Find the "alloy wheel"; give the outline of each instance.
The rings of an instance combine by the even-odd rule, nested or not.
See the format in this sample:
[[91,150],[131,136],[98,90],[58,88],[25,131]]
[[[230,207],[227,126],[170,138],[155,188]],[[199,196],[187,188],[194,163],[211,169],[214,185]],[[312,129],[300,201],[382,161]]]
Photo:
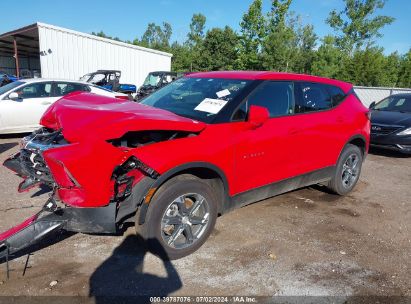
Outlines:
[[346,188],[351,188],[355,183],[358,177],[360,169],[359,160],[359,158],[357,154],[350,154],[343,166],[342,174],[342,178],[343,186]]
[[208,226],[210,213],[210,206],[206,199],[202,195],[195,193],[183,194],[177,198],[166,208],[161,221],[161,234],[163,241],[171,247],[178,249],[186,248],[191,246],[199,240]]

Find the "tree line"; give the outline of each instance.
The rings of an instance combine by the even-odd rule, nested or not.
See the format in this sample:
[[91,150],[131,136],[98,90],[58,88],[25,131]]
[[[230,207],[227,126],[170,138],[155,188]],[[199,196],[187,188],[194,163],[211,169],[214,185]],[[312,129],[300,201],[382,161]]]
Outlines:
[[[332,34],[319,39],[312,24],[303,24],[301,17],[290,10],[291,0],[271,0],[271,8],[266,12],[263,8],[262,0],[254,0],[241,19],[239,33],[230,27],[206,29],[206,16],[200,13],[193,15],[185,42],[171,42],[172,26],[167,21],[160,25],[150,22],[141,38],[125,42],[172,53],[172,70],[180,72],[191,71],[236,70],[269,70],[273,71],[303,73],[349,81],[356,85],[398,87],[411,87],[411,49],[405,54],[393,53],[386,55],[383,48],[376,43],[381,36],[381,29],[394,21],[393,17],[376,14],[385,6],[385,0],[343,0],[345,7],[340,11],[332,10],[325,21],[333,30]],[[93,35],[122,41],[117,37],[110,37],[101,32]]]

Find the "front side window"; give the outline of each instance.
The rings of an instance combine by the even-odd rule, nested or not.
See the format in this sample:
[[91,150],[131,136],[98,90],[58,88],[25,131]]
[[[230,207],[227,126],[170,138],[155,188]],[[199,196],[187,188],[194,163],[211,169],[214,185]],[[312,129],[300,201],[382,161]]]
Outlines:
[[270,114],[270,117],[275,117],[287,115],[292,114],[294,109],[294,105],[293,82],[287,82],[267,81],[255,89],[247,99],[247,109],[252,105],[260,106],[267,108]]
[[240,94],[252,81],[248,80],[209,78],[181,78],[157,91],[142,100],[141,103],[147,105],[166,110],[182,116],[194,119],[208,123],[211,123],[216,116],[228,103],[233,102]]
[[333,105],[331,97],[328,92],[326,87],[324,85],[317,83],[298,83],[298,96],[299,94],[298,102],[298,106],[297,108],[299,113],[303,113],[324,110],[332,108]]
[[16,93],[18,93],[20,98],[24,99],[29,98],[39,98],[50,97],[51,95],[51,91],[52,83],[32,83],[21,88],[17,89]]
[[105,85],[107,81],[106,79],[106,75],[104,74],[99,73],[92,75],[92,76],[88,81],[88,82],[99,85]]
[[146,78],[143,84],[143,86],[157,86],[159,83],[161,79],[160,75],[158,74],[149,74]]
[[410,96],[406,96],[402,95],[396,96],[395,95],[387,98],[381,101],[374,106],[373,110],[384,111],[398,112],[411,113],[411,94]]

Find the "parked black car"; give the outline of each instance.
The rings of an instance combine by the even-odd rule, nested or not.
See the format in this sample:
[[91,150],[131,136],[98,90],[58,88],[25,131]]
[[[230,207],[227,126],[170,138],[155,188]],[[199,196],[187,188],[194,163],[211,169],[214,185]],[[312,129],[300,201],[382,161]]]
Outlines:
[[411,93],[406,94],[400,94],[392,95],[377,103],[372,103],[370,107],[371,111],[371,145],[382,148],[399,151],[407,154],[411,154]]

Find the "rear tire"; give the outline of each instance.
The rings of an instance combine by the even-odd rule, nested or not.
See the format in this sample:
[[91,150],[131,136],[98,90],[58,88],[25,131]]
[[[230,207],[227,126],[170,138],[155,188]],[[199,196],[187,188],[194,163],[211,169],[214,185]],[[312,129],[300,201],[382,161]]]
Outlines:
[[184,257],[194,252],[202,246],[213,230],[217,216],[217,196],[209,184],[198,178],[192,175],[184,174],[175,177],[163,184],[154,195],[150,203],[146,216],[144,224],[139,226],[136,222],[136,227],[138,232],[146,241],[151,251],[162,258],[174,260]]
[[345,195],[352,191],[358,181],[361,171],[363,160],[363,155],[359,147],[349,144],[343,149],[337,164],[335,173],[333,177],[328,184],[328,188],[332,191],[339,195]]

